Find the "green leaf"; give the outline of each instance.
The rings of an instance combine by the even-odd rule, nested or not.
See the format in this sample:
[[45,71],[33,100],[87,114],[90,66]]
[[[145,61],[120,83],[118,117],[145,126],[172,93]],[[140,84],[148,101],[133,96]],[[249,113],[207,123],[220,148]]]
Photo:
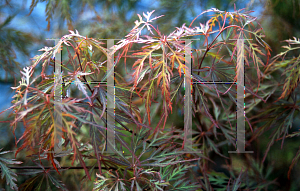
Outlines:
[[[8,186],[9,185],[11,189],[16,190],[18,190],[17,184],[14,182],[18,180],[16,178],[17,176],[18,175],[11,171],[12,170],[5,165],[8,164],[19,164],[23,163],[19,161],[15,161],[15,159],[8,159],[1,157],[0,157],[1,175],[1,179],[6,178],[6,182]],[[1,155],[9,152],[11,151],[5,151],[0,153]],[[0,151],[2,150],[1,148]]]

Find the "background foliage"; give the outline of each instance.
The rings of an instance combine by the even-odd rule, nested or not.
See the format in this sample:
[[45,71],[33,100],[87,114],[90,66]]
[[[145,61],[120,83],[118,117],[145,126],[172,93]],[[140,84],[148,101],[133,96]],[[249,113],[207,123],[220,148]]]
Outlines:
[[[146,98],[143,102],[136,93],[130,94],[130,87],[142,88],[142,84],[146,84],[149,76],[155,77],[162,70],[158,67],[163,47],[153,55],[153,66],[157,65],[156,70],[132,70],[132,65],[145,53],[128,52],[127,65],[128,72],[136,72],[134,77],[125,80],[116,78],[120,83],[116,86],[119,123],[117,127],[124,144],[118,143],[128,155],[122,158],[122,154],[116,156],[96,155],[95,148],[102,150],[103,140],[97,138],[103,136],[105,123],[98,118],[104,110],[103,97],[105,86],[91,85],[94,91],[89,93],[82,76],[90,77],[85,72],[103,73],[106,64],[89,62],[103,59],[100,46],[105,46],[92,39],[103,38],[121,38],[129,33],[133,35],[137,31],[130,31],[135,20],[139,19],[135,14],[152,10],[146,2],[132,1],[102,1],[41,1],[23,2],[24,7],[31,3],[31,18],[38,19],[34,15],[38,5],[45,5],[46,20],[45,25],[36,24],[42,29],[29,31],[20,29],[9,24],[20,15],[28,14],[29,10],[24,8],[16,1],[2,1],[1,24],[1,65],[3,69],[2,81],[7,82],[15,81],[14,87],[19,87],[14,100],[16,116],[14,123],[23,117],[26,123],[16,123],[15,130],[16,140],[22,139],[15,147],[11,127],[12,118],[3,115],[0,132],[4,132],[1,144],[2,151],[0,161],[3,188],[8,190],[17,186],[22,190],[39,190],[52,189],[85,190],[111,188],[145,189],[154,188],[165,190],[179,189],[192,190],[298,190],[297,161],[299,155],[297,138],[299,126],[299,103],[297,94],[299,78],[299,38],[299,28],[297,20],[299,0],[258,2],[218,1],[179,1],[175,3],[161,1],[153,2],[154,16],[166,15],[154,21],[153,26],[158,26],[161,34],[170,34],[176,26],[185,30],[183,23],[188,27],[195,17],[204,10],[212,7],[233,12],[233,2],[239,8],[263,9],[260,15],[251,27],[253,41],[245,43],[250,48],[246,50],[248,62],[246,88],[246,115],[249,121],[246,125],[247,150],[253,150],[255,154],[228,154],[228,150],[234,150],[234,115],[227,116],[228,112],[234,113],[234,88],[222,95],[230,86],[213,85],[205,87],[200,85],[193,87],[195,98],[195,118],[193,118],[193,127],[197,132],[193,138],[204,154],[181,154],[183,124],[183,99],[176,87],[180,87],[182,78],[179,74],[183,53],[174,43],[170,49],[178,53],[178,60],[174,61],[173,78],[169,79],[161,73],[160,84],[156,78],[152,91],[158,91],[157,95],[145,90],[140,92],[140,96]],[[70,65],[72,73],[63,77],[80,81],[78,90],[73,86],[72,95],[78,99],[88,97],[99,104],[95,106],[95,112],[91,111],[87,99],[75,103],[71,98],[64,100],[66,127],[70,127],[67,131],[65,144],[69,149],[65,156],[56,158],[39,151],[38,142],[44,150],[51,149],[52,144],[48,140],[56,133],[49,131],[51,107],[55,103],[51,97],[51,89],[53,82],[51,75],[51,48],[46,50],[44,54],[34,60],[35,72],[22,68],[33,64],[26,60],[41,53],[36,51],[47,44],[52,48],[53,42],[45,42],[45,35],[50,38],[59,38],[69,33],[67,29],[80,32],[67,35],[75,46],[87,36],[94,52],[89,52],[88,44],[82,44],[79,57]],[[205,76],[220,78],[225,67],[228,80],[233,79],[234,65],[231,72],[228,64],[235,61],[229,53],[234,50],[234,44],[229,42],[226,47],[219,43],[219,52],[215,49],[210,50],[202,61],[204,51],[193,50],[194,63],[203,63],[203,67],[198,72],[195,64],[193,78],[201,82]],[[35,166],[39,168],[34,170],[12,170],[6,167],[20,163],[13,160],[15,153],[5,153],[9,150],[16,150],[24,146],[32,149],[20,151],[16,159],[26,166]],[[214,18],[211,14],[202,14],[193,25],[199,27],[199,33],[209,19]],[[58,163],[62,166],[88,166],[93,168],[78,170],[79,169],[59,170],[60,176],[55,168],[48,169]],[[124,70],[124,60],[120,59],[115,71],[124,77],[130,77]],[[156,130],[158,138],[147,127],[155,127],[160,121],[164,122],[164,112],[169,115],[164,128],[162,124]],[[196,49],[207,48],[204,34],[192,46]],[[234,31],[225,30],[223,38],[216,39],[215,43],[224,42],[235,35]],[[74,74],[74,68],[79,68],[79,61],[93,69]],[[223,17],[216,17],[214,30],[219,29],[218,20],[222,26]],[[42,140],[37,136],[34,140],[36,133],[51,133]],[[25,91],[29,97],[37,95],[33,100],[28,99],[29,105],[25,104]],[[132,96],[135,107],[130,113],[130,100],[127,96]],[[45,75],[50,79],[44,79],[41,75],[43,59],[45,68]],[[207,43],[212,43],[217,34],[207,36]],[[174,97],[171,114],[168,93]],[[30,114],[30,107],[40,111],[35,115]],[[141,52],[141,46],[135,44],[132,49]],[[21,84],[16,83],[20,78],[20,69],[24,80]],[[76,57],[76,50],[70,48],[70,54]],[[169,139],[178,145],[170,148]],[[133,82],[127,89],[123,82]],[[93,11],[88,20],[81,19]],[[264,31],[257,31],[260,27],[256,22],[260,22]],[[96,71],[93,65],[99,66],[103,71]],[[68,54],[64,54],[64,60],[68,60]],[[134,120],[140,113],[141,119]],[[135,64],[141,67],[141,60]],[[136,80],[146,74],[143,80]],[[193,160],[188,162],[177,162],[183,160]],[[167,83],[174,85],[168,89]],[[86,120],[93,121],[88,126]],[[182,182],[178,181],[181,177],[185,177]],[[49,32],[40,32],[48,28]],[[153,29],[154,35],[160,35]],[[38,94],[36,88],[43,92]],[[144,128],[136,128],[143,124]],[[99,165],[104,168],[100,172]],[[146,57],[147,64],[151,61]],[[82,120],[74,121],[75,117]],[[124,130],[122,124],[129,130]],[[283,26],[288,29],[282,31]],[[25,80],[30,76],[30,81]],[[10,110],[6,114],[14,112]]]

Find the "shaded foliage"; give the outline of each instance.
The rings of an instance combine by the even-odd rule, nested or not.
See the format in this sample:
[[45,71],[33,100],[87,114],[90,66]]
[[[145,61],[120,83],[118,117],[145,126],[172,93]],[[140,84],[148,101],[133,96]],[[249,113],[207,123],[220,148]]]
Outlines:
[[[282,136],[282,144],[285,137],[297,136],[299,133],[289,134],[288,130],[292,125],[293,120],[299,113],[299,104],[297,100],[299,57],[278,61],[279,57],[286,55],[289,50],[297,49],[286,46],[287,51],[279,54],[269,61],[271,48],[263,39],[262,29],[256,17],[250,16],[250,12],[243,9],[226,12],[213,8],[202,12],[199,16],[209,12],[210,17],[206,22],[196,25],[194,21],[188,26],[184,24],[165,36],[153,23],[162,16],[151,16],[155,11],[139,14],[134,27],[126,37],[109,50],[101,40],[81,36],[77,30],[63,36],[55,46],[42,48],[43,53],[34,57],[32,65],[21,70],[22,78],[18,86],[14,87],[15,93],[11,116],[13,131],[21,123],[26,129],[17,142],[23,143],[16,151],[16,155],[24,149],[32,154],[26,156],[32,160],[41,162],[36,164],[43,170],[26,173],[33,176],[19,187],[24,190],[43,189],[42,184],[46,179],[47,189],[50,189],[49,179],[55,187],[65,190],[66,186],[49,173],[61,172],[60,166],[72,160],[72,165],[81,165],[86,173],[81,179],[85,181],[93,180],[95,184],[85,187],[96,190],[260,190],[276,187],[276,180],[269,178],[273,168],[264,168],[257,160],[246,154],[247,171],[233,167],[234,157],[227,158],[228,149],[234,149],[236,119],[234,113],[236,92],[234,85],[222,84],[204,84],[208,81],[216,82],[221,81],[236,82],[240,69],[236,64],[238,54],[236,41],[230,39],[246,38],[244,52],[245,58],[246,82],[245,93],[247,129],[246,128],[247,149],[250,141],[256,141],[259,135],[269,129],[273,129],[262,163],[263,163],[271,146]],[[196,131],[193,141],[192,153],[184,150],[183,133],[182,126],[176,127],[167,122],[172,116],[176,104],[183,107],[184,96],[180,95],[188,71],[185,64],[185,38],[201,38],[204,48],[192,48],[192,87],[193,127]],[[114,95],[107,93],[107,83],[89,83],[95,81],[106,82],[107,58],[110,53],[115,55],[115,67],[129,68],[129,79],[115,71],[115,113],[109,113],[106,105],[107,99],[114,99]],[[113,155],[104,152],[107,141],[105,137],[107,121],[106,115],[115,115],[116,122],[115,129],[116,147]],[[55,99],[55,89],[61,85],[56,82],[52,71],[55,61],[53,57],[63,51],[62,73],[63,83],[62,89],[63,95],[61,103]],[[229,159],[232,163],[226,167],[228,175],[210,169],[208,164],[212,162],[209,153],[216,153],[221,157]],[[271,73],[288,65],[282,74],[287,74],[282,92],[279,96],[278,85],[272,78]],[[278,97],[283,104],[273,103],[258,113],[258,104],[267,104],[270,97]],[[54,154],[54,148],[60,131],[65,151]],[[4,165],[4,172],[9,184],[16,189],[16,185],[13,181],[15,175]],[[54,114],[58,107],[62,112],[62,125],[55,125]],[[49,5],[57,6],[68,1],[48,1]],[[77,94],[69,94],[72,83],[76,85]],[[289,173],[299,158],[299,151],[292,162]],[[133,99],[142,100],[144,107],[133,103]],[[54,167],[50,170],[45,169],[43,165],[49,163]],[[285,42],[298,45],[300,41],[296,39]],[[35,72],[38,65],[42,65],[42,72]],[[154,103],[158,103],[158,111],[153,110]],[[153,120],[153,115],[159,115],[158,122]],[[133,45],[143,45],[136,50]],[[38,1],[32,1],[33,9]],[[48,21],[53,13],[49,12]],[[254,118],[260,118],[253,123]]]

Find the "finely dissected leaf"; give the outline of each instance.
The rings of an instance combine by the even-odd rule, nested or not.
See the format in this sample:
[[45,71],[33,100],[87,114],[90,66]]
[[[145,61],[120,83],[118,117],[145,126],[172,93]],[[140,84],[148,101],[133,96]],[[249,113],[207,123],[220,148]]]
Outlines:
[[56,179],[56,178],[49,174],[47,174],[47,176],[56,187],[62,189],[63,190],[67,190],[65,187],[65,185],[61,183],[62,182]]
[[[284,138],[286,137],[288,129],[292,127],[293,120],[295,115],[296,115],[295,110],[292,105],[290,105],[291,109],[289,110],[284,110],[282,111],[281,107],[278,105],[273,105],[263,112],[262,112],[256,116],[256,117],[267,114],[268,118],[264,118],[259,121],[268,121],[263,126],[256,130],[254,137],[256,137],[262,133],[268,126],[270,128],[277,124],[277,128],[273,130],[271,137],[271,139],[268,144],[267,149],[264,156],[263,161],[266,159],[267,154],[270,149],[270,148],[279,137],[283,135],[283,138],[281,146],[283,146]],[[280,117],[277,116],[279,113]],[[269,120],[269,119],[273,119],[274,120]]]
[[[19,122],[23,123],[25,130],[17,142],[24,141],[15,154],[26,148],[34,152],[31,156],[49,160],[58,174],[60,164],[56,157],[73,157],[72,165],[77,158],[83,168],[87,178],[91,179],[94,168],[97,164],[100,173],[94,183],[94,190],[182,190],[213,189],[211,185],[217,186],[216,190],[226,190],[253,189],[254,184],[259,189],[265,188],[273,182],[260,179],[263,174],[263,168],[252,161],[249,165],[260,175],[259,180],[252,176],[250,181],[245,183],[241,172],[233,181],[223,174],[212,171],[207,163],[211,151],[226,158],[221,152],[222,145],[229,143],[234,144],[234,114],[227,114],[235,110],[236,92],[234,85],[244,66],[238,62],[234,75],[231,71],[242,54],[245,56],[245,75],[245,79],[251,81],[245,87],[246,115],[251,114],[272,95],[276,95],[276,84],[260,84],[261,79],[273,80],[269,74],[263,74],[260,66],[264,66],[272,72],[285,67],[286,78],[280,99],[291,94],[294,104],[286,103],[263,108],[262,112],[257,115],[259,122],[265,122],[262,126],[252,125],[255,130],[252,140],[271,127],[273,131],[264,159],[272,144],[282,136],[282,145],[285,137],[297,136],[298,133],[288,135],[288,131],[299,109],[294,92],[299,82],[299,57],[277,62],[278,58],[297,48],[285,46],[286,51],[277,55],[269,66],[270,48],[262,38],[261,28],[252,30],[257,19],[243,9],[227,12],[213,8],[200,13],[212,13],[211,18],[197,26],[192,26],[194,19],[189,28],[184,24],[168,35],[163,34],[151,24],[161,16],[151,18],[154,11],[139,15],[134,27],[126,37],[110,50],[101,46],[102,43],[92,38],[81,36],[77,29],[62,37],[54,47],[46,47],[40,50],[45,52],[35,57],[31,67],[21,70],[23,77],[15,89],[14,104],[10,109],[14,109],[12,126],[16,129]],[[188,153],[182,149],[183,129],[175,130],[167,122],[174,107],[173,102],[176,96],[176,104],[184,102],[185,97],[180,92],[189,75],[191,75],[192,89],[193,115],[196,119],[197,135],[192,139],[194,148],[203,148],[204,153]],[[65,87],[73,80],[84,97],[79,99],[70,97],[69,93],[62,91],[63,96],[57,102],[56,87],[60,85],[53,74],[47,76],[45,72],[53,63],[58,64],[58,60],[54,61],[55,55],[62,52],[61,47],[66,48],[69,61],[61,63],[63,72],[62,76]],[[127,75],[126,58],[130,57],[134,60],[131,64],[133,71],[128,81],[115,71],[114,75],[116,95],[106,93],[104,84],[93,86],[90,80],[96,81],[103,71],[102,83],[113,73],[107,70],[105,58],[118,53],[114,59],[114,67],[118,66],[121,58],[125,58],[125,70]],[[22,186],[23,190],[41,189],[46,179],[47,190],[51,190],[51,186],[57,189],[65,189],[65,185],[49,173],[55,170],[47,170],[41,165],[42,170],[35,176],[27,180]],[[194,37],[200,36],[205,49],[192,49],[193,69],[192,74],[187,73],[185,53],[187,46],[183,39]],[[114,148],[114,155],[104,153],[107,120],[105,117],[114,117],[116,122],[114,132],[115,138],[118,148]],[[46,13],[48,23],[53,15],[51,8],[58,6],[64,19],[70,24],[70,2],[53,0],[47,3]],[[4,164],[13,164],[9,159],[0,158],[0,165],[11,187],[15,187],[15,175]],[[53,150],[59,135],[65,140],[64,146],[69,147],[68,152],[59,154],[47,153]],[[230,39],[245,38],[245,50],[238,50],[236,44]],[[219,87],[216,83],[201,84],[210,80],[214,82],[228,81],[232,83],[229,88],[223,84]],[[30,79],[38,65],[42,65],[42,72],[34,80]],[[133,103],[133,99],[139,96],[145,103],[145,109]],[[115,103],[115,111],[107,111],[107,99]],[[55,125],[57,110],[61,110],[61,125]],[[97,159],[89,172],[87,167],[89,162],[85,159]],[[146,44],[136,52],[132,50],[133,44]],[[201,175],[192,176],[197,161]],[[299,45],[299,39],[285,41],[291,45]],[[298,152],[290,167],[289,174],[299,157]],[[253,129],[249,120],[246,116],[250,128],[247,127],[246,133]],[[34,0],[31,5],[31,12],[38,1]],[[158,122],[155,129],[149,125],[154,122]],[[91,136],[86,140],[80,133]],[[145,29],[151,34],[142,36]],[[255,71],[257,79],[250,75]],[[157,102],[155,110],[150,106]],[[140,113],[145,112],[143,120]],[[155,117],[160,112],[160,119]],[[176,82],[180,83],[172,89]],[[268,170],[266,174],[270,174],[272,170]],[[248,98],[253,95],[253,101]],[[35,174],[29,171],[27,175]],[[197,54],[196,61],[193,53]],[[10,21],[9,17],[4,25]],[[88,0],[83,3],[92,3]],[[255,65],[252,71],[251,64]],[[225,40],[223,35],[227,32]],[[263,63],[266,57],[267,63]],[[260,99],[257,103],[256,98]]]
[[78,76],[81,75],[86,75],[89,73],[80,73],[76,75],[75,79],[75,83],[80,91],[87,97],[85,98],[88,98],[91,103],[92,103],[91,99],[86,90],[86,89],[85,85],[80,81],[82,80],[79,80]]
[[[1,175],[1,179],[5,178],[6,180],[7,185],[9,185],[11,189],[16,190],[18,190],[17,184],[15,182],[17,181],[16,177],[18,175],[14,173],[10,168],[5,165],[10,164],[19,164],[23,163],[19,161],[15,161],[15,159],[9,159],[1,157],[0,157]],[[2,151],[0,154],[1,155],[2,155],[6,153],[11,152],[9,151]],[[1,148],[0,151],[2,150]]]
[[289,168],[288,175],[289,180],[290,178],[290,176],[292,168],[295,166],[300,157],[300,148],[297,153],[296,154],[296,155],[292,161],[292,163]]
[[241,181],[240,183],[241,179],[240,181],[242,174],[242,169],[237,179],[235,181],[234,179],[233,186],[232,190],[234,191],[238,191],[236,190],[240,187]]

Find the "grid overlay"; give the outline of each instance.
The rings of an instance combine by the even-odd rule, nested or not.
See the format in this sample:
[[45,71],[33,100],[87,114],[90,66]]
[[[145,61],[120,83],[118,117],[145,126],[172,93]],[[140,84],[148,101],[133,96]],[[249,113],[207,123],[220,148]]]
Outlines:
[[[236,114],[237,120],[236,133],[237,131],[236,138],[236,145],[237,151],[228,151],[228,153],[253,153],[253,151],[245,151],[245,105],[244,101],[245,95],[245,87],[244,56],[244,41],[243,37],[238,39],[229,39],[232,40],[237,40],[237,61],[238,75],[237,82],[193,82],[192,79],[192,70],[191,72],[192,67],[191,52],[192,48],[191,43],[191,39],[185,39],[185,66],[187,71],[185,71],[185,80],[184,85],[185,91],[184,102],[185,106],[184,111],[184,120],[185,124],[184,129],[184,141],[185,143],[184,148],[187,152],[189,149],[187,148],[192,148],[192,136],[193,132],[192,127],[192,120],[191,107],[192,101],[191,89],[193,84],[237,84],[237,103],[236,101],[237,107]],[[246,40],[252,40],[251,38]],[[192,40],[197,40],[196,38]]]
[[[191,69],[191,39],[186,39],[185,42],[186,46],[185,51],[185,61],[186,65],[184,86],[185,90],[184,103],[185,104],[184,117],[185,124],[184,131],[185,132],[184,139],[185,143],[184,150],[186,151],[193,146],[191,141],[192,135],[192,127],[191,106],[191,92],[192,84],[212,84],[223,83],[227,84],[229,83],[234,84],[234,83],[238,84],[237,89],[237,114],[239,121],[237,124],[237,137],[236,141],[237,145],[237,151],[228,151],[228,153],[253,153],[253,151],[245,151],[245,105],[244,100],[245,96],[244,75],[244,56],[242,53],[244,46],[244,39],[230,39],[233,40],[238,40],[237,46],[238,56],[238,64],[242,65],[241,70],[238,77],[237,82],[192,82]],[[62,86],[65,82],[62,82],[61,69],[61,63],[58,61],[61,61],[61,55],[57,54],[55,61],[55,67],[54,74],[56,83],[60,84],[60,86],[55,85],[55,89],[54,96],[56,101],[62,101]],[[54,126],[62,124],[61,111],[59,107],[56,107],[54,112],[55,120]],[[39,169],[42,167],[34,166],[11,166],[10,169]],[[114,81],[108,80],[105,82],[87,82],[90,83],[111,83],[114,85],[107,89],[113,93],[115,99],[115,92]],[[108,66],[114,74],[114,67],[112,67],[114,62],[114,57],[115,56],[111,55]],[[61,136],[58,142],[59,144],[54,146],[54,152],[61,152],[61,140],[62,140]],[[111,149],[115,146],[115,138],[110,142],[106,149],[111,153]],[[114,41],[119,39],[103,39],[108,41],[108,47],[114,46]],[[78,167],[68,166],[70,167],[60,167],[60,169],[83,169],[82,165]],[[112,122],[109,126],[110,128],[114,127],[114,117],[110,117]],[[114,113],[115,111],[114,100],[110,105],[110,110],[114,109]],[[55,40],[56,45],[60,39],[45,39],[48,40]],[[108,136],[114,137],[114,128],[113,132],[108,134]],[[46,166],[45,169],[50,169],[54,167],[52,167]],[[87,166],[87,168],[92,168],[92,167]],[[244,96],[240,95],[244,94]],[[93,168],[97,168],[97,166]]]
[[[192,82],[192,61],[191,56],[192,44],[192,40],[199,40],[197,39],[184,39],[185,43],[185,59],[184,82],[184,88],[185,92],[184,99],[184,149],[187,153],[192,147],[192,133],[193,135],[192,126],[192,101],[191,90],[193,84],[237,84],[237,109],[236,113],[237,117],[237,124],[236,151],[229,151],[229,153],[253,153],[253,151],[245,151],[245,106],[244,99],[245,95],[244,76],[244,56],[243,52],[244,48],[244,39],[230,39],[233,40],[237,40],[237,50],[238,54],[237,58],[237,65],[239,69],[238,75],[237,82]],[[114,100],[107,99],[107,130],[106,143],[107,153],[114,153],[115,149],[115,102],[115,97],[114,74],[114,54],[109,53],[107,57],[107,82],[87,82],[90,83],[107,83],[107,93],[113,95]],[[59,61],[61,60],[61,55],[57,54],[55,61],[55,76],[56,84],[63,84],[61,74],[61,69]],[[56,125],[61,125],[61,110],[57,109],[55,111],[56,120]],[[59,101],[61,101],[61,93],[62,95],[61,87],[57,87],[55,90],[55,98]],[[108,50],[114,45],[114,41],[119,39],[99,39],[102,40],[107,40],[107,44]],[[60,152],[61,148],[59,144],[55,148],[55,152]],[[57,41],[54,43],[57,43],[59,39],[49,39]]]
[[[109,153],[113,154],[116,150],[115,149],[115,129],[114,131],[115,125],[115,96],[114,73],[114,55],[108,50],[114,46],[114,40],[118,39],[100,39],[103,40],[107,40],[108,53],[107,56],[107,78],[106,82],[90,81],[83,83],[93,84],[91,83],[103,84],[107,84],[107,93],[113,95],[113,99],[109,99],[108,95],[106,111],[107,115],[106,140],[106,151],[103,153]],[[62,87],[65,83],[62,79],[62,66],[61,53],[57,53],[59,54],[55,54],[55,65],[54,69],[55,77],[55,91],[54,93],[55,101],[62,101]],[[62,127],[62,119],[61,114],[62,112],[60,107],[54,107],[54,114],[55,118],[54,125],[56,127]],[[62,142],[61,131],[59,131],[57,136],[55,145],[54,149],[54,153],[58,153],[62,152],[61,146]],[[55,40],[55,44],[59,44],[58,43],[60,39],[46,39],[49,40]],[[61,128],[55,128],[59,130]]]

